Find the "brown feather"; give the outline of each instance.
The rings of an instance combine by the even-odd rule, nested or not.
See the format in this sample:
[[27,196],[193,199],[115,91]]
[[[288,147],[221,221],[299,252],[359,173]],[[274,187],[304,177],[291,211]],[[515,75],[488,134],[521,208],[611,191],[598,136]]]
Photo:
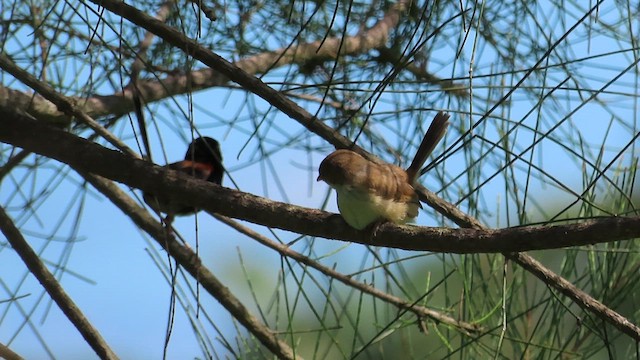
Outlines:
[[448,120],[450,115],[440,110],[433,120],[424,136],[411,164],[406,170],[411,184],[414,184],[420,174],[421,169],[428,157],[440,141],[444,136],[447,130],[449,124]]

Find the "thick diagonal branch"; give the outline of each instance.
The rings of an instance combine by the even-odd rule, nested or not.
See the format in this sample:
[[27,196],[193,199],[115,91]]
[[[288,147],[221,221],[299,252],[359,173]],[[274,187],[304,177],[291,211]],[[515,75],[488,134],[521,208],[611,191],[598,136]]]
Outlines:
[[282,341],[266,326],[257,319],[244,305],[208,268],[203,265],[197,255],[189,248],[181,245],[171,234],[150,216],[148,212],[141,207],[119,189],[117,185],[103,178],[85,172],[80,167],[80,173],[97,189],[102,193],[114,204],[130,217],[138,227],[146,232],[185,269],[219,302],[223,305],[225,309],[266,347],[281,359],[301,359],[286,343]]
[[113,352],[109,346],[96,329],[95,329],[59,283],[42,262],[37,255],[24,238],[4,209],[0,207],[0,229],[7,239],[11,246],[17,253],[23,261],[29,270],[40,283],[65,315],[101,359],[118,359],[117,355]]

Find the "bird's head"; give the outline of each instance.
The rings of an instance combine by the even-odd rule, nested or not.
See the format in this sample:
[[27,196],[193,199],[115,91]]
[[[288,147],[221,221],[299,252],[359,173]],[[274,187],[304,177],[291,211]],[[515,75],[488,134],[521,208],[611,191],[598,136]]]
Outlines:
[[319,176],[317,177],[317,181],[324,181],[331,186],[342,185],[352,179],[354,174],[352,174],[354,167],[355,166],[363,161],[367,161],[362,156],[350,150],[341,149],[335,151],[326,157],[321,163],[319,169]]
[[199,137],[190,144],[185,155],[185,160],[207,163],[218,164],[222,164],[222,157],[219,143],[215,139],[208,137]]

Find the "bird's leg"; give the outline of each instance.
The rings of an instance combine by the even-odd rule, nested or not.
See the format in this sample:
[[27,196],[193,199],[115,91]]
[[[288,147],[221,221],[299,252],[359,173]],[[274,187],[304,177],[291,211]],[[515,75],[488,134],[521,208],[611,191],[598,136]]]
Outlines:
[[372,240],[377,234],[377,232],[381,225],[386,224],[384,223],[390,222],[388,219],[380,218],[375,221],[366,227],[366,228],[369,233],[369,239]]

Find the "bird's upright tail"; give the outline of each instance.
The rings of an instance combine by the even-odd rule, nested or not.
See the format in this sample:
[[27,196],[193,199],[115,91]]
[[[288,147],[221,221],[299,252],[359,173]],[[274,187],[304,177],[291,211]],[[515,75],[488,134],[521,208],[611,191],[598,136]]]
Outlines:
[[435,147],[445,135],[449,122],[450,115],[443,111],[440,111],[435,117],[424,136],[422,141],[411,164],[406,171],[409,177],[409,181],[413,185],[417,179],[420,173],[420,171],[425,162]]

